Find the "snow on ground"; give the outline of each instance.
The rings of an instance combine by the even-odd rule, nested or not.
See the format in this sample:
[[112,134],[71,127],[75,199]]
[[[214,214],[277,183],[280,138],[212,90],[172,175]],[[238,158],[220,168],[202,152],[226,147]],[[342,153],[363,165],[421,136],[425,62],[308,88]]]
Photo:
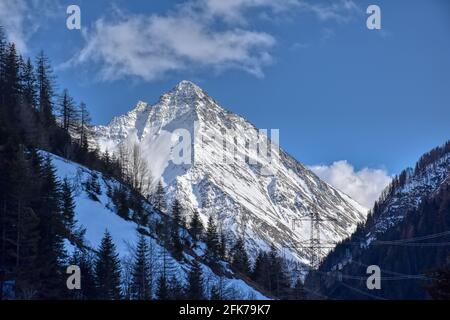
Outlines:
[[[130,249],[134,247],[138,238],[137,225],[133,222],[124,220],[112,210],[113,206],[111,200],[107,195],[108,185],[112,186],[119,183],[111,179],[104,178],[101,173],[96,172],[101,189],[101,194],[98,201],[91,200],[81,186],[83,182],[87,181],[94,172],[87,168],[49,153],[58,176],[60,180],[67,178],[75,188],[74,197],[76,205],[76,218],[79,224],[86,228],[86,233],[85,237],[87,245],[94,249],[98,248],[106,229],[110,233],[117,248],[119,254],[122,259],[130,257]],[[245,299],[249,298],[259,300],[269,299],[248,285],[242,279],[233,279],[225,278],[223,283],[234,296],[241,299]],[[167,259],[178,279],[184,282],[189,268],[188,263],[181,263],[173,258],[169,255]],[[202,264],[205,283],[205,291],[209,293],[212,286],[220,281],[220,277],[215,274],[208,266]],[[153,248],[156,260],[161,260],[162,254],[167,253],[155,238],[148,237],[148,240]],[[65,243],[67,251],[70,253],[76,248],[67,241]],[[200,243],[199,247],[196,251],[196,254],[201,255],[204,251],[204,244]],[[190,262],[194,257],[184,254]],[[157,266],[162,262],[157,261]]]

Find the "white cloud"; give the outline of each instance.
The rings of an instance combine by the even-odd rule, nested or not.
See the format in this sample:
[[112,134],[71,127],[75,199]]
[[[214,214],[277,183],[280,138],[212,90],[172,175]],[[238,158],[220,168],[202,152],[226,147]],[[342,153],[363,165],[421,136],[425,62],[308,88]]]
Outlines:
[[26,22],[28,14],[27,7],[26,3],[22,0],[0,0],[0,25],[4,27],[8,40],[15,43],[18,49],[22,51],[26,50],[26,45],[27,33],[25,32]]
[[326,4],[322,3],[314,2],[299,1],[298,4],[302,10],[311,12],[315,14],[319,19],[324,21],[329,20],[334,20],[338,22],[348,22],[352,18],[353,14],[358,13],[362,14],[363,12],[359,6],[355,2],[351,0],[343,0]]
[[354,167],[345,160],[337,161],[330,165],[318,165],[312,166],[309,168],[322,179],[351,197],[367,208],[371,208],[384,189],[390,182],[392,178],[387,172],[386,170],[378,169],[364,168],[358,171],[355,171]]
[[50,18],[58,17],[58,13],[65,12],[58,0],[0,0],[0,24],[3,28],[9,41],[15,43],[18,50],[22,53],[26,53],[28,50],[27,42],[45,22]]
[[9,41],[15,43],[20,52],[24,53],[27,52],[27,42],[34,33],[41,27],[41,23],[47,19],[55,16],[57,12],[61,12],[62,8],[57,0],[0,0],[0,24],[3,28]]
[[298,7],[302,1],[296,0],[229,0],[225,1],[221,0],[200,0],[192,2],[192,6],[198,8],[203,8],[209,17],[218,17],[229,23],[239,23],[246,24],[246,20],[245,15],[249,9],[268,9],[275,13],[286,12],[286,10]]
[[119,21],[112,22],[101,19],[96,22],[94,29],[87,33],[86,44],[74,61],[78,63],[93,61],[99,63],[101,68],[101,77],[105,80],[112,80],[126,76],[137,76],[145,80],[152,80],[164,75],[168,72],[192,68],[210,67],[219,70],[227,68],[238,68],[258,76],[262,76],[262,67],[271,61],[271,57],[267,49],[275,44],[274,38],[268,34],[235,28],[221,31],[213,30],[210,25],[199,17],[188,14],[178,14],[174,16],[144,15],[130,15],[122,16]]
[[263,68],[272,62],[273,58],[270,51],[276,43],[274,36],[262,31],[248,29],[250,9],[267,10],[273,13],[288,12],[290,8],[314,13],[322,20],[335,19],[354,9],[350,0],[341,1],[337,4],[319,5],[299,0],[190,0],[163,14],[125,14],[121,12],[116,19],[100,18],[93,27],[84,32],[86,43],[79,53],[65,65],[70,66],[92,62],[100,69],[100,79],[105,80],[113,80],[129,76],[133,76],[146,80],[155,80],[171,72],[183,70],[210,69],[217,71],[228,69],[240,69],[259,77],[264,75]]
[[325,20],[348,21],[351,14],[361,10],[354,1],[350,0],[330,1],[323,1],[319,4],[317,1],[295,0],[229,0],[225,1],[221,0],[199,0],[193,4],[204,8],[210,16],[214,16],[221,17],[227,21],[232,22],[245,22],[245,13],[252,9],[268,9],[275,13],[285,13],[289,11],[308,12],[315,14],[321,20]]

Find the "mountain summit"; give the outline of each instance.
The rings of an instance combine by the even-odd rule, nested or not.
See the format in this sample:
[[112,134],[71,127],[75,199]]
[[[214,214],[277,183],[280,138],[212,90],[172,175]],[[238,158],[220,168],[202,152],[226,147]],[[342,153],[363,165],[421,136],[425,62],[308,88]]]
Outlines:
[[[366,217],[366,210],[351,198],[321,180],[312,172],[276,145],[276,131],[272,132],[270,140],[266,131],[259,130],[245,119],[224,109],[202,89],[190,81],[182,81],[162,97],[154,106],[140,101],[135,108],[123,115],[115,118],[106,126],[98,126],[93,129],[95,139],[101,150],[116,154],[132,146],[138,146],[150,169],[153,185],[163,181],[169,203],[176,197],[188,211],[197,209],[205,225],[210,215],[215,219],[231,246],[240,235],[245,238],[247,248],[253,257],[261,250],[267,250],[273,245],[283,252],[286,257],[304,263],[309,263],[308,241],[311,233],[309,217],[314,213],[322,219],[320,235],[321,240],[334,243],[348,237]],[[184,158],[182,162],[174,160],[174,156]],[[178,152],[180,143],[184,145],[183,152]],[[322,255],[329,250],[324,249]]]

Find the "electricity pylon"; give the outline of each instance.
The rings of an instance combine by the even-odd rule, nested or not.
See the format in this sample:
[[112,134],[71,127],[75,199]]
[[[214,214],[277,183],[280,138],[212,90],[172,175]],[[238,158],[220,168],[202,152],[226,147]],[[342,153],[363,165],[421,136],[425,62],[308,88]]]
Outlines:
[[320,235],[321,223],[325,221],[337,221],[337,219],[328,217],[324,218],[323,217],[319,217],[318,210],[314,210],[310,212],[309,217],[294,218],[293,223],[294,229],[297,222],[306,221],[310,221],[310,238],[304,245],[300,244],[299,246],[308,248],[309,252],[310,260],[310,269],[316,269],[320,266],[322,249],[329,248],[334,248],[337,242],[321,241]]

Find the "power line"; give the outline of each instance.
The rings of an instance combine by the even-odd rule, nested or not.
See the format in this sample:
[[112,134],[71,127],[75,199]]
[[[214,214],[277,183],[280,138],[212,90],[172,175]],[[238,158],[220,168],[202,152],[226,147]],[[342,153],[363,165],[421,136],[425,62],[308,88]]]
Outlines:
[[354,291],[372,298],[379,300],[388,300],[385,298],[379,297],[375,295],[370,294],[364,291],[347,284],[343,282],[340,282],[340,284]]
[[[384,269],[380,268],[380,270],[384,273],[394,275],[401,277],[410,278],[417,278],[417,279],[421,278],[430,280],[434,279],[429,277],[424,274],[413,275],[409,274],[401,273]],[[362,263],[358,261],[352,261],[355,263],[365,267],[369,267],[369,265]]]

